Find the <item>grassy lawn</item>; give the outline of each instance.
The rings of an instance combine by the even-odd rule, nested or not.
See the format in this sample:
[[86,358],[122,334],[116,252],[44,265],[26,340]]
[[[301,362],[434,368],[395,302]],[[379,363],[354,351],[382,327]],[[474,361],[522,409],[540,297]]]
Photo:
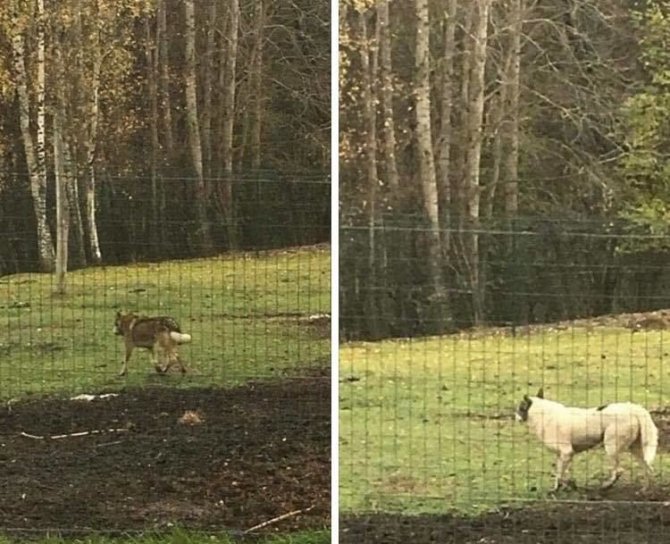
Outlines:
[[[330,312],[330,248],[311,247],[291,250],[236,254],[206,259],[84,269],[68,274],[68,295],[55,296],[54,276],[47,274],[22,274],[0,278],[0,398],[14,398],[29,394],[86,392],[114,389],[129,385],[155,384],[186,385],[235,385],[251,379],[278,376],[328,359],[330,355],[329,336],[321,334],[306,320],[310,315]],[[182,347],[182,356],[192,371],[183,378],[179,375],[159,376],[152,370],[146,350],[136,350],[129,366],[129,375],[123,379],[117,376],[122,358],[122,340],[111,333],[116,309],[132,310],[145,314],[168,314],[175,317],[193,338],[193,343]]]
[[[237,544],[241,540],[220,535],[216,536],[182,531],[175,531],[171,535],[126,537],[120,538],[109,538],[100,536],[66,540],[58,539],[30,540],[38,544],[120,544],[124,543],[141,544],[203,544],[207,543],[218,544]],[[253,540],[247,539],[242,542],[253,542],[259,544],[330,544],[330,531],[312,531],[285,535],[262,537]],[[10,544],[12,540],[0,537],[0,544]]]
[[[473,513],[505,503],[546,498],[551,482],[553,457],[525,427],[513,420],[513,410],[525,393],[534,394],[544,384],[545,397],[566,403],[584,406],[619,400],[634,400],[652,409],[670,404],[670,334],[657,331],[635,333],[623,328],[574,328],[565,330],[547,329],[514,337],[497,334],[474,336],[457,335],[420,339],[346,344],[340,348],[340,503],[342,512],[378,510],[401,511],[408,513],[438,513],[450,510]],[[576,456],[572,472],[579,485],[596,485],[605,474],[604,455],[601,449]],[[670,479],[670,458],[661,454],[654,463],[659,478]],[[641,475],[626,455],[624,466]],[[583,498],[579,491],[570,498]]]

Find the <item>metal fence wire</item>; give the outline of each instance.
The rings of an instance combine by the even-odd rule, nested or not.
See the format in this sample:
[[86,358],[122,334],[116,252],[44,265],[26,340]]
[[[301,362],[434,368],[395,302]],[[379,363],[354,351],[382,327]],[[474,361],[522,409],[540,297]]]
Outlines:
[[[373,224],[346,219],[341,226],[340,329],[340,497],[342,542],[538,543],[585,542],[670,542],[670,522],[668,516],[670,421],[668,414],[670,299],[667,240],[622,222],[578,221],[525,218],[433,232],[413,216],[381,217]],[[606,490],[615,458],[619,459],[618,481]],[[558,466],[569,463],[558,490],[553,491]],[[654,471],[650,481],[639,457],[646,457]]]
[[[69,231],[69,267],[61,287],[53,273],[40,271],[34,222],[28,198],[20,191],[12,202],[7,185],[1,197],[0,288],[0,460],[3,474],[0,489],[0,532],[12,535],[124,534],[181,529],[253,534],[328,526],[330,507],[330,183],[326,176],[279,176],[262,173],[233,180],[233,204],[223,201],[218,180],[206,181],[207,237],[193,201],[193,179],[160,178],[157,195],[148,180],[118,176],[101,177],[98,189],[97,230],[102,258],[98,264],[91,257],[88,225],[73,213]],[[12,183],[27,187],[27,181],[14,176]],[[127,355],[127,372],[120,376]]]

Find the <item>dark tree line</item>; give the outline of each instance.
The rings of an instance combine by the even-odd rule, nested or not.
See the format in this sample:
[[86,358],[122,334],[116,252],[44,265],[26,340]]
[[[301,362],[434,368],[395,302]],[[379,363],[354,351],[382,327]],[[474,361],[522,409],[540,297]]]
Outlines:
[[66,238],[69,267],[139,258],[161,258],[182,255],[201,255],[226,249],[273,246],[324,241],[329,237],[330,91],[329,3],[298,1],[182,0],[11,0],[0,15],[0,226],[0,274],[22,270],[52,271],[57,261],[56,240]]
[[344,334],[351,337],[425,334],[489,323],[519,323],[551,320],[667,304],[666,246],[670,228],[667,200],[667,85],[669,21],[666,2],[495,0],[373,0],[342,3],[341,148],[342,241],[341,310]]

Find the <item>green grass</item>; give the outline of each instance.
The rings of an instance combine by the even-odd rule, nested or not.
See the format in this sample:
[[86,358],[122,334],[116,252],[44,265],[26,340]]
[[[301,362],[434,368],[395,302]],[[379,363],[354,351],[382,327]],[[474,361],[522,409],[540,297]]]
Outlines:
[[[635,333],[623,328],[558,330],[547,328],[534,334],[512,337],[496,334],[469,337],[457,335],[422,339],[346,344],[340,348],[340,510],[351,513],[374,510],[401,511],[407,513],[438,513],[447,510],[473,513],[516,501],[544,499],[551,484],[553,455],[542,447],[538,440],[512,418],[515,407],[525,393],[534,394],[544,384],[546,397],[577,405],[594,405],[617,400],[633,400],[651,409],[667,405],[670,388],[670,335],[661,331]],[[579,485],[596,485],[607,469],[602,449],[576,456],[572,473]],[[660,454],[655,465],[660,480],[670,476],[670,459]],[[636,469],[627,457],[624,467]],[[571,498],[584,498],[578,491]]]
[[[48,538],[40,540],[30,540],[38,544],[133,544],[237,544],[241,540],[221,535],[210,535],[180,530],[176,530],[168,535],[151,535],[131,537],[117,537],[89,536],[79,539]],[[322,530],[275,536],[260,537],[256,540],[245,539],[243,542],[262,544],[330,544],[330,532]],[[9,544],[17,541],[0,536],[0,544]]]
[[[22,274],[0,278],[0,398],[15,398],[29,394],[66,393],[116,389],[124,386],[149,384],[233,386],[252,379],[279,376],[328,360],[330,353],[329,338],[319,334],[303,319],[313,314],[330,312],[330,250],[326,247],[310,247],[291,250],[226,255],[215,258],[123,266],[90,268],[69,273],[66,296],[55,296],[54,276],[47,274]],[[122,340],[111,333],[116,309],[134,310],[144,314],[170,314],[179,320],[184,331],[192,335],[193,343],[182,347],[182,356],[192,371],[183,378],[179,375],[158,376],[150,366],[147,350],[136,350],[130,363],[129,375],[123,379],[117,376],[122,358]]]

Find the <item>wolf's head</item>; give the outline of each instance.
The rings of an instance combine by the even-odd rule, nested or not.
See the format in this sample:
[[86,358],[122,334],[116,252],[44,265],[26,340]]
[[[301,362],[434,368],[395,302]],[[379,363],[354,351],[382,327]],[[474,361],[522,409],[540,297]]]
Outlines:
[[121,311],[117,311],[114,324],[113,333],[116,335],[124,335],[128,329],[133,320],[134,320],[138,317],[134,313],[124,314]]
[[[526,394],[521,401],[518,406],[516,410],[516,420],[520,422],[526,422],[528,419],[528,415],[533,402],[532,398]],[[536,397],[541,399],[544,398],[543,389],[544,388],[540,388],[537,393]]]

